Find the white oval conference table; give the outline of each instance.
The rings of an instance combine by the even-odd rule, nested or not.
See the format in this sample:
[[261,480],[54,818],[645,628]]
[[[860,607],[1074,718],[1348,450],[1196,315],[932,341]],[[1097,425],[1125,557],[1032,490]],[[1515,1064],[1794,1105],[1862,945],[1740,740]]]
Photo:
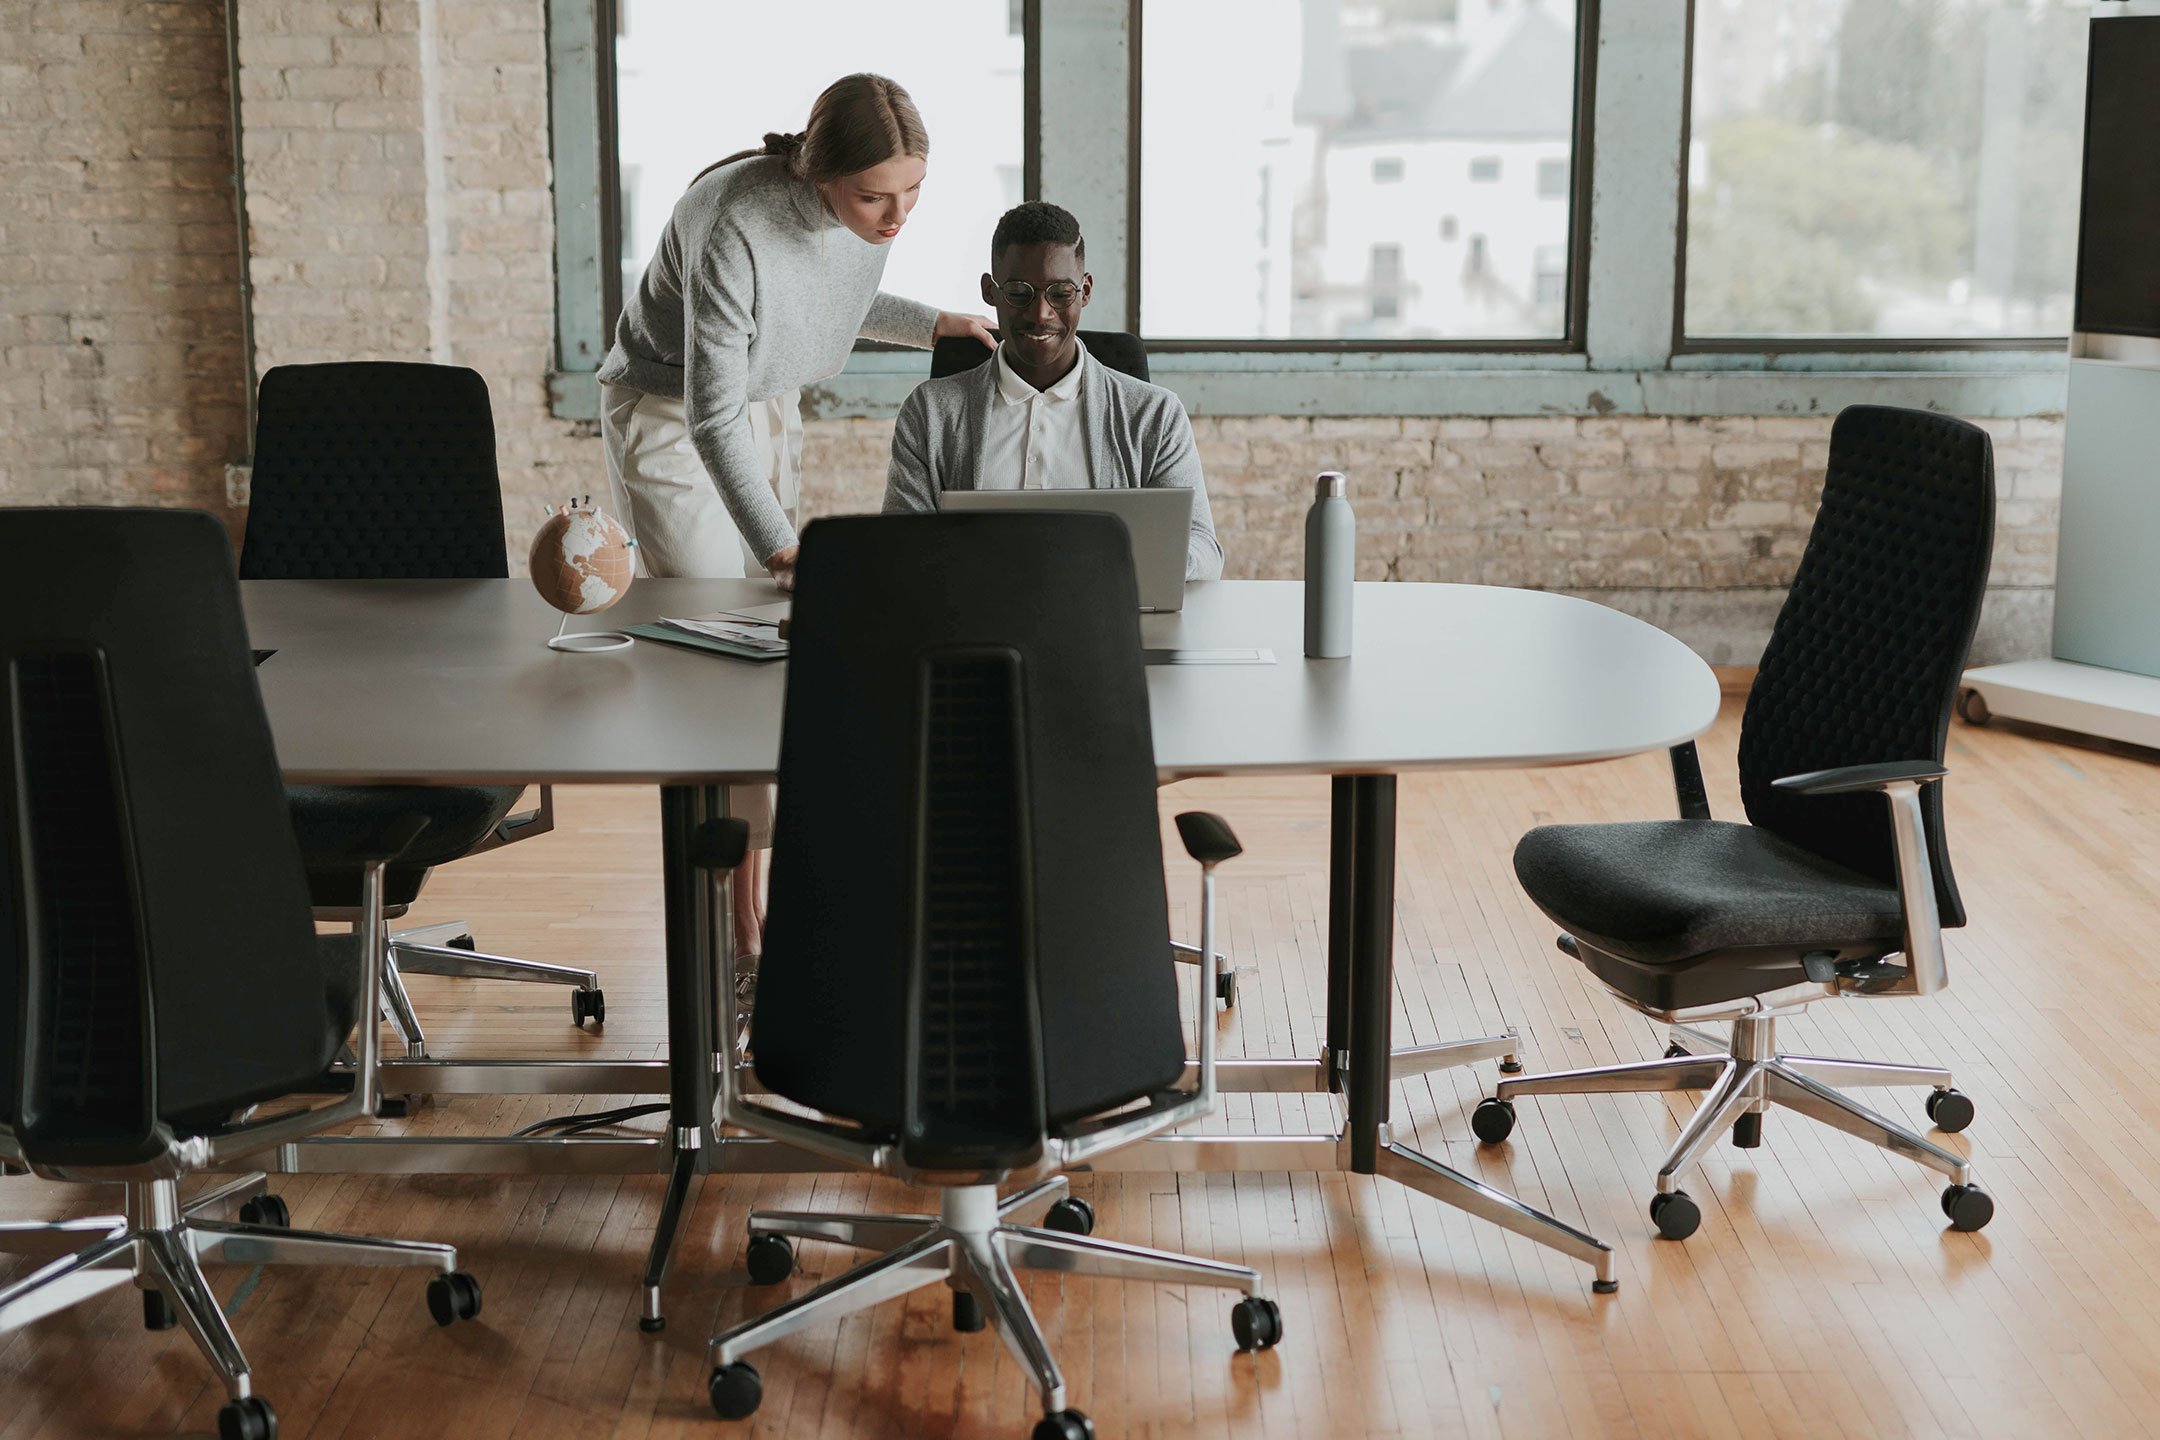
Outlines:
[[[1352,657],[1310,661],[1302,655],[1302,587],[1294,582],[1221,582],[1191,586],[1183,612],[1141,617],[1158,772],[1164,779],[1243,774],[1327,774],[1333,781],[1326,1046],[1319,1058],[1222,1061],[1222,1089],[1327,1091],[1344,1096],[1345,1124],[1333,1135],[1168,1135],[1105,1158],[1099,1169],[1351,1171],[1386,1175],[1592,1265],[1597,1291],[1614,1289],[1610,1249],[1601,1242],[1388,1138],[1388,1084],[1402,1075],[1513,1054],[1512,1035],[1395,1051],[1390,1043],[1396,777],[1407,771],[1573,764],[1685,745],[1714,721],[1720,691],[1706,663],[1655,627],[1582,599],[1481,586],[1359,583]],[[495,581],[251,581],[242,586],[252,644],[271,653],[257,671],[286,777],[293,782],[651,784],[661,787],[670,1059],[662,1062],[408,1060],[384,1063],[386,1093],[670,1093],[672,1125],[666,1138],[324,1138],[284,1147],[275,1168],[291,1171],[668,1171],[672,1176],[646,1271],[646,1328],[661,1325],[660,1287],[685,1196],[697,1173],[825,1169],[828,1163],[767,1141],[719,1133],[713,1121],[720,1034],[715,978],[728,936],[710,878],[693,863],[699,826],[726,813],[725,783],[770,779],[775,772],[786,669],[645,641],[619,653],[567,654],[545,648],[560,619],[522,579]],[[614,610],[571,622],[577,631],[773,602],[779,593],[765,581],[641,580]]]

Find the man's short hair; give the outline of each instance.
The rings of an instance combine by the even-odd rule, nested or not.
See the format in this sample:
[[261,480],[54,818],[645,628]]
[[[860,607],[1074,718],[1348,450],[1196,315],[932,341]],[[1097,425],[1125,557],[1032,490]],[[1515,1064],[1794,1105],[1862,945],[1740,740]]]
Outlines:
[[1001,255],[1011,246],[1047,244],[1074,246],[1077,260],[1085,264],[1085,246],[1078,220],[1069,212],[1054,204],[1039,201],[1025,203],[1008,210],[998,221],[992,237],[991,256],[993,270]]

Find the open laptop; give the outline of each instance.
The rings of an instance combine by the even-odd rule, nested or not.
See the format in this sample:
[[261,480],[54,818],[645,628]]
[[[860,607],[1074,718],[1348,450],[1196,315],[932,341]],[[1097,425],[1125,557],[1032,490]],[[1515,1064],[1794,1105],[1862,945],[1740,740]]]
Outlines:
[[1193,491],[1180,487],[1155,488],[946,490],[939,497],[940,508],[947,511],[1061,511],[1111,514],[1124,522],[1131,543],[1141,611],[1146,612],[1175,612],[1183,605]]

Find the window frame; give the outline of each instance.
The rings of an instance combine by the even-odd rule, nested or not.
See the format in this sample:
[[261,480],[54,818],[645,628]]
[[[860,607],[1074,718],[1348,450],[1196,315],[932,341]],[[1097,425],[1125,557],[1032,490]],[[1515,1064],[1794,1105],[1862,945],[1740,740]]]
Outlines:
[[[1686,329],[1686,283],[1688,252],[1689,188],[1684,179],[1679,188],[1671,351],[1675,358],[1692,355],[1734,355],[1768,357],[1795,355],[1839,355],[1856,357],[1917,352],[1964,353],[2062,351],[2066,358],[2070,336],[2005,336],[1913,337],[1845,335],[1690,335]],[[1687,0],[1686,77],[1683,91],[1679,165],[1683,178],[1687,173],[1693,121],[1692,115],[1696,0]]]
[[[1825,415],[1862,400],[1989,418],[2061,412],[2069,337],[1912,338],[1684,337],[1687,151],[1696,0],[1579,0],[1566,333],[1560,340],[1450,341],[1149,339],[1152,373],[1198,416],[1694,416]],[[1139,306],[1141,19],[1144,0],[1023,0],[1023,198],[1052,197],[1088,216],[1096,326],[1132,330]],[[616,161],[611,56],[616,0],[547,0],[551,135],[555,168],[557,342],[548,384],[556,416],[589,422],[597,417],[597,381],[617,200],[594,189],[612,185]],[[840,375],[818,389],[812,418],[888,417],[928,371],[923,352],[863,345]],[[1600,147],[1599,135],[1628,137]]]

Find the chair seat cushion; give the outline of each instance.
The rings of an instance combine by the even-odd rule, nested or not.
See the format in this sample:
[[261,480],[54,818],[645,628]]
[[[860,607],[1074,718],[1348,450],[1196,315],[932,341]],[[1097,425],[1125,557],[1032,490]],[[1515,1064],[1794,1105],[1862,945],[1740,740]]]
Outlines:
[[360,867],[346,858],[390,820],[412,813],[427,814],[431,822],[404,855],[386,871],[386,904],[410,904],[430,867],[458,859],[473,849],[514,809],[523,787],[366,785],[324,786],[287,786],[292,822],[307,869],[312,903],[318,908],[347,908],[358,905]]
[[1518,879],[1534,902],[1566,930],[1600,949],[1643,965],[1676,964],[1717,951],[1779,946],[1838,948],[1900,942],[1903,910],[1895,887],[1849,871],[1754,826],[1705,819],[1541,826],[1522,837],[1513,856]]

